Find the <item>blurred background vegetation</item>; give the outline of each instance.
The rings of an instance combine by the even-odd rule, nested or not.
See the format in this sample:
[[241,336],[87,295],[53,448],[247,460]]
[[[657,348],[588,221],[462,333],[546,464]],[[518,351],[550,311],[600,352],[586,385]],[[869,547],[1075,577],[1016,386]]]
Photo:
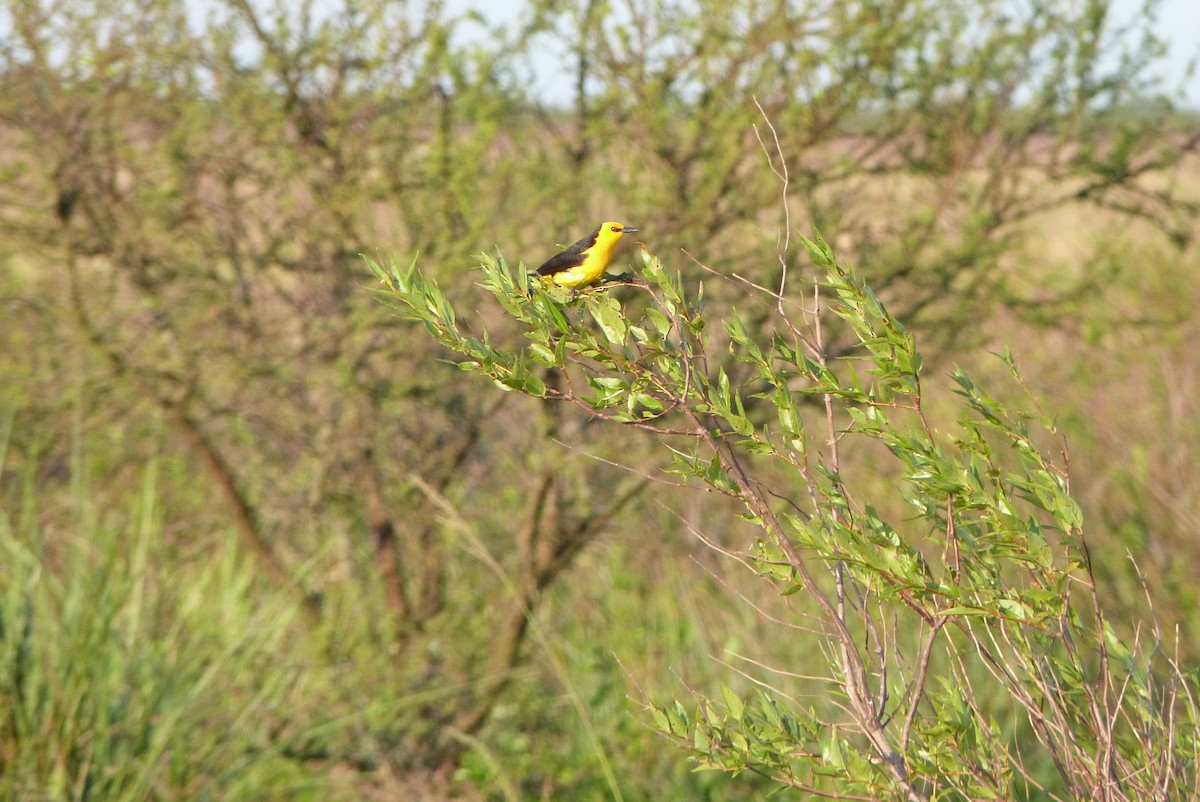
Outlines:
[[[712,270],[768,286],[813,272],[801,248],[780,249],[788,229],[818,227],[922,342],[931,383],[959,364],[982,376],[1000,369],[986,354],[1007,344],[1071,445],[1072,487],[1088,518],[1096,567],[1115,621],[1146,607],[1139,566],[1161,620],[1178,628],[1182,660],[1199,660],[1200,511],[1199,318],[1200,123],[1156,81],[1162,53],[1145,13],[1121,22],[1104,0],[1065,5],[986,0],[529,2],[505,26],[447,4],[376,0],[285,3],[225,0],[191,6],[166,0],[7,0],[0,50],[0,790],[11,799],[752,799],[764,791],[754,780],[691,772],[682,755],[649,730],[628,693],[657,698],[714,687],[730,650],[803,672],[812,644],[769,637],[754,609],[729,597],[767,593],[688,534],[696,527],[737,548],[747,532],[726,500],[649,480],[662,455],[638,432],[598,431],[583,414],[503,393],[452,367],[428,337],[378,302],[360,254],[414,254],[471,318],[503,336],[507,320],[475,288],[477,253],[494,250],[535,265],[606,218],[637,225],[647,246],[696,285]],[[551,100],[530,91],[550,52],[569,92]],[[740,304],[736,283],[707,281],[705,298],[716,317]],[[900,508],[881,473],[879,507]]]

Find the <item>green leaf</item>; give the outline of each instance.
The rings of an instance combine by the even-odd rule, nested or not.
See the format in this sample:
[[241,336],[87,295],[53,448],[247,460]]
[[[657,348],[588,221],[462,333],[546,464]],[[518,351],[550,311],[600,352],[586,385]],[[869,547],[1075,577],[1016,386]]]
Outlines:
[[624,345],[628,335],[628,325],[622,313],[619,303],[610,295],[606,294],[595,298],[595,303],[589,304],[589,309],[610,343],[617,345]]
[[557,352],[540,343],[532,343],[529,347],[531,352],[538,363],[548,367],[562,366],[557,360]]
[[1123,663],[1128,664],[1132,661],[1132,653],[1130,650],[1111,627],[1107,621],[1104,621],[1103,630],[1104,641],[1110,656]]
[[646,410],[646,414],[656,414],[662,412],[664,408],[662,401],[655,396],[644,393],[639,393],[633,396],[636,404]]
[[997,600],[996,607],[999,613],[1007,617],[1020,621],[1024,621],[1031,620],[1033,617],[1029,608],[1019,600],[1002,598]]
[[650,711],[656,727],[661,731],[668,734],[674,734],[670,720],[665,712],[657,706],[651,706]]
[[703,478],[714,487],[730,494],[736,494],[740,491],[737,486],[724,470],[721,465],[719,456],[714,455],[703,475]]
[[523,373],[521,377],[521,383],[519,389],[528,395],[540,398],[546,396],[546,386],[540,377],[530,373]]
[[669,333],[671,326],[670,320],[659,310],[653,307],[648,307],[643,315],[658,332],[664,339]]
[[723,698],[732,718],[739,721],[743,718],[744,708],[744,702],[725,684],[721,682],[720,687]]

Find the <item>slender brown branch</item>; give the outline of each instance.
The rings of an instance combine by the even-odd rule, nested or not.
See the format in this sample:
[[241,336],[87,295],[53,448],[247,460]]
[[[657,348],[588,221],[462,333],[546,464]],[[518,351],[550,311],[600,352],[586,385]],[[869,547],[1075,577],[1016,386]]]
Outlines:
[[377,560],[380,578],[383,583],[388,606],[396,620],[402,622],[410,619],[412,612],[411,604],[406,593],[406,582],[403,564],[397,543],[395,523],[388,514],[372,449],[367,448],[363,456],[362,462],[365,487],[365,511]]
[[200,467],[213,483],[218,495],[222,498],[240,542],[254,557],[276,584],[295,593],[310,624],[316,625],[321,619],[321,600],[318,594],[304,592],[263,531],[263,526],[256,510],[240,487],[233,469],[220,453],[188,409],[189,394],[185,389],[170,395],[158,387],[113,344],[92,321],[83,297],[82,283],[72,251],[68,256],[67,262],[72,306],[77,323],[92,346],[105,357],[117,374],[129,380],[142,396],[161,410]]
[[911,802],[920,802],[927,798],[911,783],[903,756],[897,752],[877,717],[864,666],[851,634],[836,607],[819,588],[805,561],[767,503],[755,487],[726,439],[707,427],[694,410],[687,408],[687,414],[696,426],[704,429],[703,439],[718,457],[723,468],[740,490],[743,502],[759,519],[801,579],[807,591],[821,609],[826,624],[832,628],[841,650],[841,667],[843,674],[843,686],[850,701],[856,723],[871,742],[875,750]]
[[924,691],[932,658],[932,652],[939,633],[948,620],[942,617],[928,630],[917,659],[917,671],[908,694],[908,701],[909,707],[901,728],[900,745],[901,751],[906,751],[910,740],[913,727],[921,704],[924,699]]

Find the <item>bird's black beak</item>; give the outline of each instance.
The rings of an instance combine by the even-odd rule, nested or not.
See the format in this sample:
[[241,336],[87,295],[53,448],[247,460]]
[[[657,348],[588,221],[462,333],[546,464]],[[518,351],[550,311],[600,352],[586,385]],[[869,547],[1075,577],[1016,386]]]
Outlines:
[[640,229],[628,226],[624,226],[622,230],[622,234],[637,233]]

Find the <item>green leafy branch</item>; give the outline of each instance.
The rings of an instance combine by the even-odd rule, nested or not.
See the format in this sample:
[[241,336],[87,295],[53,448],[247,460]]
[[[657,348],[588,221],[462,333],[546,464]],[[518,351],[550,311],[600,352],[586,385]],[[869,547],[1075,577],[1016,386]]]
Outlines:
[[[824,277],[806,310],[767,292],[776,320],[772,331],[753,332],[733,313],[723,326],[730,354],[748,373],[710,358],[711,340],[699,292],[693,299],[658,259],[643,251],[642,280],[626,285],[638,294],[624,308],[609,287],[594,288],[569,304],[498,257],[481,258],[482,284],[514,320],[526,342],[498,347],[486,330],[473,333],[459,320],[444,293],[414,266],[370,264],[393,300],[450,351],[459,368],[488,376],[503,389],[580,406],[596,418],[649,431],[672,452],[671,472],[692,477],[737,500],[762,535],[743,552],[746,563],[777,586],[792,614],[812,621],[829,671],[804,683],[781,667],[776,672],[814,702],[804,706],[773,685],[747,700],[725,687],[720,700],[699,699],[695,707],[646,703],[657,728],[689,747],[699,766],[736,773],[751,771],[810,793],[846,799],[1001,799],[1037,795],[1054,799],[1194,798],[1197,757],[1195,681],[1162,652],[1157,630],[1150,647],[1126,643],[1104,617],[1085,541],[1082,513],[1070,495],[1066,456],[1052,423],[1038,412],[1011,410],[959,370],[951,373],[961,411],[953,435],[940,434],[926,414],[917,341],[819,236],[802,242]],[[835,320],[848,328],[858,346],[842,356],[830,353],[824,329]],[[860,453],[890,453],[891,465],[846,457],[850,440]],[[863,500],[884,477],[895,489],[873,503]],[[1041,440],[1058,446],[1058,462],[1046,455]],[[1023,391],[1015,359],[1003,356]]]

